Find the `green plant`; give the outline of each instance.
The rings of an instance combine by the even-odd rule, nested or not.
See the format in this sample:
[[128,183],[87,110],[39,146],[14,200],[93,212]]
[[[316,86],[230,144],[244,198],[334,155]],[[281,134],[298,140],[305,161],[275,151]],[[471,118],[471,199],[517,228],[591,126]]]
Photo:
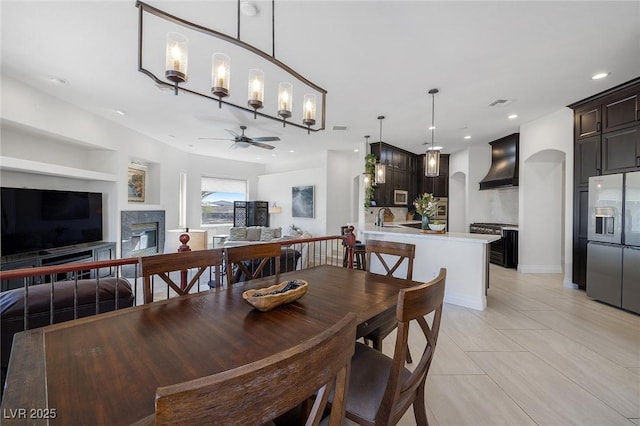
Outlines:
[[416,212],[422,216],[432,217],[437,212],[437,208],[438,202],[433,194],[425,193],[415,199],[414,204],[416,208]]
[[378,161],[375,155],[370,153],[365,156],[365,173],[370,180],[370,184],[365,187],[364,208],[371,208],[371,202],[374,196],[373,180],[375,169],[375,163]]

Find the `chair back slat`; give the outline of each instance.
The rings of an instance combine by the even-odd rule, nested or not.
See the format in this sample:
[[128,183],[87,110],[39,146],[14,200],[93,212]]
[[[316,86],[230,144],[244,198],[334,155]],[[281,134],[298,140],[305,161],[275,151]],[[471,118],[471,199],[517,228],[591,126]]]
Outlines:
[[[407,272],[404,278],[412,280],[413,265],[415,254],[415,245],[406,243],[386,241],[376,240],[366,240],[365,244],[366,254],[366,263],[369,269],[371,268],[371,255],[374,253],[385,270],[386,276],[393,276],[399,267],[406,259],[407,263]],[[389,256],[396,256],[394,267],[389,266],[383,255]]]
[[[230,247],[226,249],[226,269],[228,284],[233,284],[235,280],[234,277],[234,269],[237,268],[244,273],[247,279],[251,280],[260,277],[262,272],[271,261],[274,267],[274,272],[276,275],[280,273],[280,256],[282,252],[281,245],[277,243],[266,243],[264,244],[254,244],[243,246]],[[259,261],[258,265],[252,268],[247,266],[246,261],[255,261]]]
[[356,314],[350,313],[329,329],[287,350],[269,357],[237,368],[183,383],[158,388],[156,396],[155,424],[191,424],[258,425],[274,419],[315,395],[315,400],[306,424],[318,425],[324,412],[329,393],[334,392],[329,422],[331,426],[341,425],[344,419],[345,399],[351,358],[354,353],[356,330]]
[[[209,250],[203,250],[146,256],[139,259],[144,282],[143,290],[144,294],[144,303],[149,303],[153,301],[152,286],[152,279],[154,275],[158,276],[171,288],[179,295],[188,294],[203,273],[210,267],[214,267],[214,279],[217,286],[221,283],[221,270],[224,258],[222,249],[213,249]],[[170,272],[185,271],[190,269],[197,269],[196,273],[188,283],[184,286],[180,283],[176,283],[170,276]]]

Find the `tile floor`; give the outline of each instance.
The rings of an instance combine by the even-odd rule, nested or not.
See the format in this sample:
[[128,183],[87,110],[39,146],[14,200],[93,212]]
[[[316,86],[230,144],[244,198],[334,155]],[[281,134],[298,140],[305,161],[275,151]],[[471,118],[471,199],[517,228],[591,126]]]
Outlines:
[[[610,307],[587,298],[584,291],[564,288],[560,274],[522,274],[492,265],[487,310],[479,311],[446,304],[434,360],[427,381],[427,409],[430,425],[448,426],[479,425],[547,425],[551,426],[580,425],[606,426],[611,425],[640,425],[640,316]],[[395,338],[394,333],[384,341],[384,351],[391,355]],[[415,425],[411,408],[399,425]],[[415,360],[418,350],[413,348]]]

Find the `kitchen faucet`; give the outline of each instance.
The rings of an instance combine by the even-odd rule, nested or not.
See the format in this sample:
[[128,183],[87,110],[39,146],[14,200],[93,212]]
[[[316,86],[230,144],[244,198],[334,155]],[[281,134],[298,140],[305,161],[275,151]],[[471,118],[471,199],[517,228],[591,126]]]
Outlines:
[[374,225],[377,226],[383,227],[384,225],[384,217],[381,218],[380,215],[381,212],[384,212],[385,208],[383,207],[378,210],[378,211],[375,218]]

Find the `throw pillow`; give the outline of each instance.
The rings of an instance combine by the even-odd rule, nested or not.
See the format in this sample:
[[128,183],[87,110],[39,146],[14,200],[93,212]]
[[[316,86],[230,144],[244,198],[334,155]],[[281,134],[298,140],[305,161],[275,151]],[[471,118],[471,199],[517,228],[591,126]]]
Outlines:
[[260,241],[260,237],[262,228],[260,227],[249,227],[247,228],[246,239],[248,241]]
[[275,232],[274,233],[274,238],[281,238],[282,236],[282,228],[280,227],[276,227],[278,228],[273,228]]
[[247,236],[247,228],[245,227],[231,227],[229,231],[229,241],[245,241]]
[[269,242],[273,239],[275,238],[275,228],[271,228],[265,227],[266,228],[262,228],[262,231],[260,237],[260,241],[265,242]]

